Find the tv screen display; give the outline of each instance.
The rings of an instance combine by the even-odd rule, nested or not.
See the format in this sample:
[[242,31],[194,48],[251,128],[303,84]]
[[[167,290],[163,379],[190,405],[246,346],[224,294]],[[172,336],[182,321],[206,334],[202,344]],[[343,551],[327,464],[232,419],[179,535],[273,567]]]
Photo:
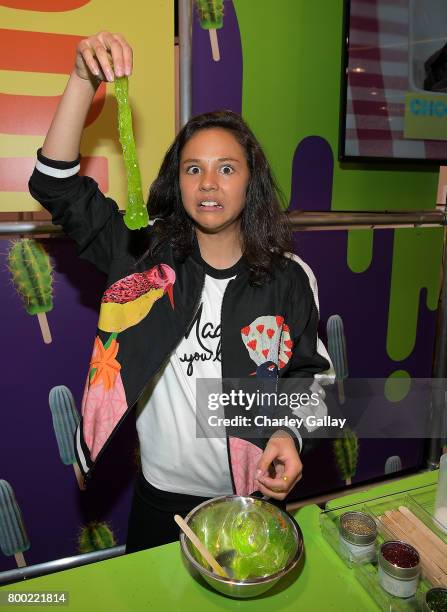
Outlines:
[[348,162],[376,161],[414,162],[434,164],[447,164],[447,0],[345,0],[342,72],[339,153],[339,160]]

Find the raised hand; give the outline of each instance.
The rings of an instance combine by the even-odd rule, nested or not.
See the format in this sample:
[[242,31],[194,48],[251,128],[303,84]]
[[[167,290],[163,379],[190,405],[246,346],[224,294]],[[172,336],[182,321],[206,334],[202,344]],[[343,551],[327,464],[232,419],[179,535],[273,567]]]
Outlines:
[[83,39],[78,43],[76,51],[75,71],[78,76],[83,79],[93,81],[114,81],[115,77],[128,76],[132,73],[133,61],[133,55],[132,48],[121,34],[103,31],[90,37]]

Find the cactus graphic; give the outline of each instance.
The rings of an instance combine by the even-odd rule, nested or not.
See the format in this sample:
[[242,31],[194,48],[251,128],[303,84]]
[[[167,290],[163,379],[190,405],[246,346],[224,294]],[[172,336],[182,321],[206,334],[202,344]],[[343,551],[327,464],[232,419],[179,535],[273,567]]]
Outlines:
[[337,382],[339,403],[345,404],[344,380],[348,377],[348,369],[346,341],[343,322],[340,315],[336,314],[330,316],[327,321],[327,329],[328,351],[334,367]]
[[81,490],[85,489],[83,477],[76,460],[74,444],[74,439],[76,428],[79,423],[79,415],[76,408],[74,398],[69,388],[63,385],[52,387],[49,394],[49,404],[52,415],[52,419],[60,456],[62,462],[66,465],[73,465],[78,485]]
[[395,473],[401,470],[402,470],[402,462],[400,457],[398,456],[391,456],[386,459],[385,466],[384,470],[385,474],[390,474]]
[[350,485],[352,477],[355,475],[357,467],[359,444],[357,436],[353,431],[346,427],[343,432],[343,437],[338,439],[333,442],[333,449],[338,469],[343,480],[345,480],[346,485]]
[[112,531],[108,524],[104,522],[93,521],[81,529],[78,541],[78,550],[79,554],[82,554],[112,547],[116,545],[116,540]]
[[45,313],[53,309],[52,296],[52,270],[49,257],[42,245],[31,239],[24,239],[14,242],[9,252],[8,257],[9,267],[16,290],[22,297],[27,313],[31,315],[37,315],[44,342],[48,344],[51,340],[51,335]]
[[217,34],[217,30],[223,27],[224,0],[196,0],[196,4],[200,22],[201,29],[207,29],[209,33],[212,55],[214,61],[220,61],[220,53]]
[[14,555],[18,567],[23,567],[27,565],[22,553],[30,548],[30,543],[24,525],[21,511],[15,497],[14,492],[11,486],[6,480],[0,479],[0,548],[5,555],[10,556]]

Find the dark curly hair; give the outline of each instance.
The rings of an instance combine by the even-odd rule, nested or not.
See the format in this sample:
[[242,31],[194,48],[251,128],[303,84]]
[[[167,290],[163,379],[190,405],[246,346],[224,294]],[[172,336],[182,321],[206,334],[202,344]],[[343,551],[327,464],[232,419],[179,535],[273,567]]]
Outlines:
[[246,202],[241,217],[241,228],[243,253],[250,271],[250,282],[255,285],[262,285],[273,276],[275,265],[285,266],[284,253],[290,250],[291,240],[291,231],[286,215],[282,213],[280,203],[282,197],[273,177],[267,160],[259,143],[241,116],[229,110],[220,110],[199,115],[190,119],[181,130],[168,150],[161,165],[158,175],[151,187],[147,204],[150,217],[164,220],[154,225],[155,239],[150,250],[145,255],[154,255],[162,243],[169,242],[177,258],[184,259],[193,249],[195,231],[193,222],[183,207],[179,182],[180,157],[183,148],[190,138],[199,130],[215,128],[222,128],[232,133],[244,150],[248,165],[250,175],[246,193]]

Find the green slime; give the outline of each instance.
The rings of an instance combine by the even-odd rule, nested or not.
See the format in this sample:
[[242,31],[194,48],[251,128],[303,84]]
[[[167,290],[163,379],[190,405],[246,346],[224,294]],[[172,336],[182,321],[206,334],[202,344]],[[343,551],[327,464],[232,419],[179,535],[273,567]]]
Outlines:
[[139,229],[147,226],[149,222],[149,218],[146,205],[143,198],[140,171],[137,156],[132,126],[132,117],[128,94],[128,77],[120,77],[115,79],[115,94],[118,106],[118,122],[119,138],[122,148],[127,177],[128,191],[128,200],[124,220],[127,227],[132,230]]
[[[246,508],[231,506],[222,503],[213,505],[199,512],[190,523],[191,528],[214,557],[231,550],[235,551],[229,562],[223,562],[224,566],[229,567],[232,571],[234,580],[244,580],[268,576],[282,570],[294,556],[297,546],[294,536],[294,530],[282,512],[274,506],[268,507],[260,503]],[[201,566],[207,569],[208,565],[194,546],[188,544],[191,553]]]

